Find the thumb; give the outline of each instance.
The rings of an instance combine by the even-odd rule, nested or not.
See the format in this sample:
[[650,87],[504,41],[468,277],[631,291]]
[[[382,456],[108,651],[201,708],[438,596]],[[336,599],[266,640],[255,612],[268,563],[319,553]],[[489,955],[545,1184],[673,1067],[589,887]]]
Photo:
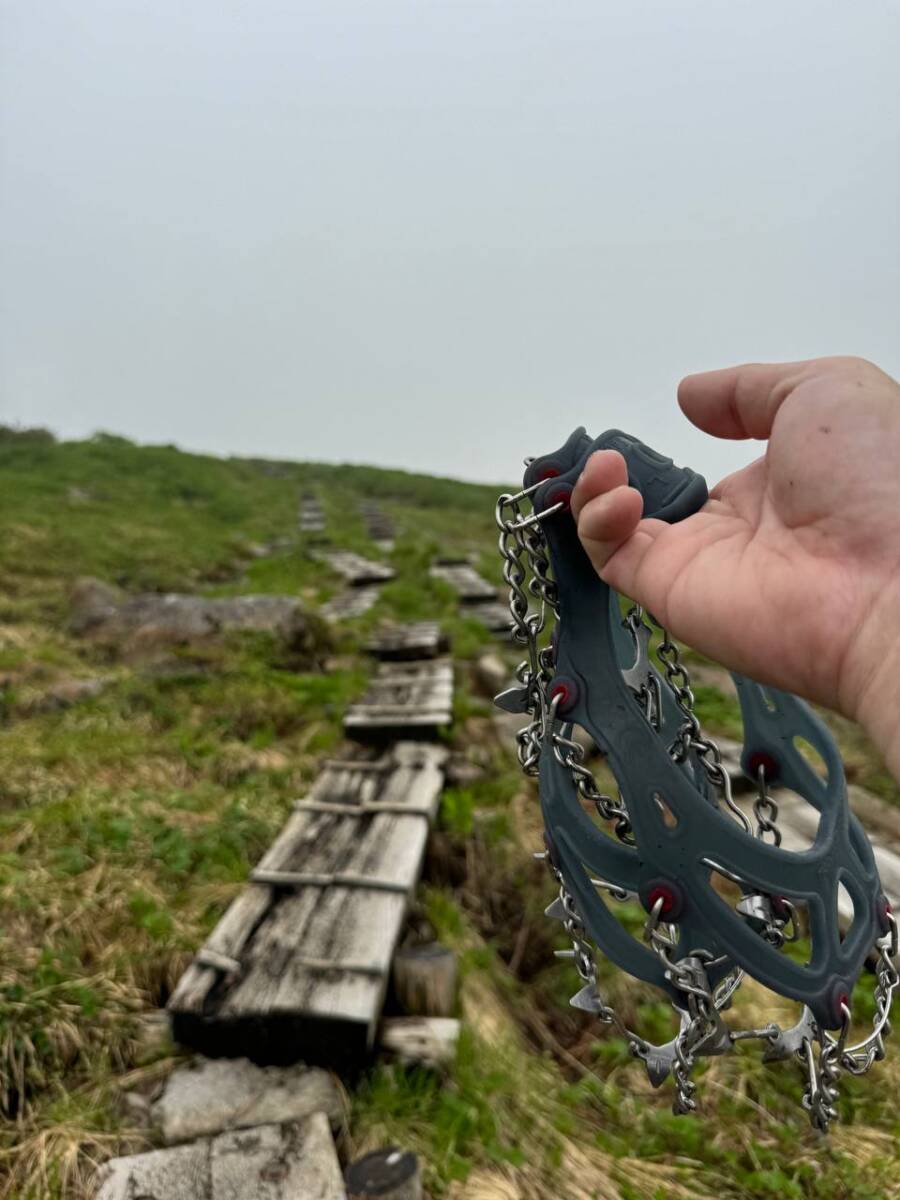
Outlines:
[[801,382],[816,374],[823,373],[828,359],[782,364],[748,364],[689,376],[682,380],[678,389],[678,401],[682,410],[691,422],[705,432],[724,439],[766,439],[770,434],[775,417],[782,403]]

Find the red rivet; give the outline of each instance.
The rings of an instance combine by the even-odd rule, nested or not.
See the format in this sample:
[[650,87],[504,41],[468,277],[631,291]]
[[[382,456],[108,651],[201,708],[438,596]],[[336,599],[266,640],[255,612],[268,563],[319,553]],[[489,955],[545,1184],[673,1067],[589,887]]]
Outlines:
[[562,511],[568,511],[570,507],[571,489],[567,488],[559,488],[549,494],[546,499],[547,506],[550,507],[557,505],[562,505]]
[[754,780],[758,777],[759,767],[763,768],[766,780],[773,780],[779,777],[779,766],[777,760],[767,752],[757,751],[750,754],[747,761],[750,774]]
[[554,467],[550,466],[546,466],[538,473],[536,481],[541,482],[559,476],[559,471]]
[[785,897],[776,895],[771,897],[772,908],[775,915],[781,919],[787,919],[790,911]]
[[673,910],[676,904],[676,899],[672,891],[668,888],[662,885],[658,885],[650,891],[648,898],[648,904],[651,912],[659,900],[662,900],[662,905],[659,913],[664,916]]
[[564,711],[569,708],[576,702],[578,693],[575,685],[569,681],[560,679],[552,684],[549,692],[551,700],[558,699],[557,709]]

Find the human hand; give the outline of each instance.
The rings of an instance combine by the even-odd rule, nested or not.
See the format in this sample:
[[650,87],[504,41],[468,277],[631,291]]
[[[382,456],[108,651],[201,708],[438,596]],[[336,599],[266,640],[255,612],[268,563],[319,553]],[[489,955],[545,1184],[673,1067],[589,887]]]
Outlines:
[[854,358],[828,358],[789,364],[753,364],[687,377],[679,386],[678,401],[685,414],[699,428],[718,438],[768,440],[764,456],[718,483],[701,511],[676,525],[642,517],[641,494],[628,486],[624,458],[614,450],[595,452],[573,491],[572,506],[582,543],[603,581],[648,609],[673,635],[733,670],[836,709],[861,722],[884,753],[895,776],[900,777],[900,385],[869,362]]

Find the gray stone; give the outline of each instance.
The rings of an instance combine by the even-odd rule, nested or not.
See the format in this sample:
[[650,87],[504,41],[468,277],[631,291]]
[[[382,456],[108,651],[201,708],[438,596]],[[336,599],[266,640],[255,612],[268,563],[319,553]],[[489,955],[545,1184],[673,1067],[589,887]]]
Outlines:
[[478,683],[491,698],[508,687],[514,685],[515,680],[511,678],[511,670],[496,653],[488,653],[479,657],[475,664],[475,672]]
[[96,579],[82,579],[75,585],[72,595],[72,631],[104,644],[119,644],[130,651],[194,643],[235,631],[268,632],[295,642],[311,638],[314,633],[309,615],[296,597],[287,595],[247,595],[219,598],[180,593],[129,595]]
[[212,1200],[342,1200],[344,1193],[342,1176],[327,1118],[321,1113],[315,1113],[303,1123],[282,1127],[271,1125],[223,1134],[212,1142],[211,1165]]
[[170,1144],[234,1129],[269,1123],[301,1120],[314,1112],[322,1111],[336,1124],[342,1115],[341,1098],[332,1077],[324,1070],[297,1065],[286,1067],[258,1067],[247,1059],[198,1059],[178,1069],[169,1077],[161,1094],[152,1106],[152,1120],[166,1143]]
[[194,1200],[206,1200],[209,1196],[209,1142],[205,1140],[189,1145],[114,1159],[101,1168],[96,1180],[96,1200],[179,1200],[190,1197]]
[[101,1169],[96,1180],[96,1200],[345,1200],[342,1176],[327,1117],[317,1112],[301,1123],[269,1124],[245,1130],[230,1131],[215,1138],[203,1138],[186,1145],[112,1160]]

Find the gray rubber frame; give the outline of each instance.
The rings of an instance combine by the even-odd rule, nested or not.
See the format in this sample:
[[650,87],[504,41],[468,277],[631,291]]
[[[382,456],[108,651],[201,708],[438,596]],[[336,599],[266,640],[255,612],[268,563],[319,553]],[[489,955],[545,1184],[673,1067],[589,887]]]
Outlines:
[[[549,740],[541,757],[540,792],[548,844],[588,931],[603,953],[632,975],[658,986],[679,1001],[656,954],[624,929],[590,881],[592,875],[647,899],[660,882],[678,894],[682,911],[673,920],[679,931],[677,958],[701,947],[724,961],[709,973],[715,983],[735,962],[773,991],[807,1004],[823,1027],[836,1028],[841,1022],[841,1001],[849,996],[881,929],[879,913],[884,900],[871,848],[858,820],[849,813],[843,765],[829,730],[801,700],[735,675],[745,728],[744,770],[753,777],[752,765],[764,755],[768,772],[822,813],[814,845],[802,853],[780,849],[749,836],[732,818],[712,805],[704,774],[691,764],[677,765],[667,751],[680,722],[672,691],[658,675],[663,698],[663,730],[655,732],[621,674],[635,656],[631,636],[622,626],[618,596],[599,579],[581,546],[572,517],[566,509],[543,520],[560,603],[555,679],[567,682],[571,699],[561,720],[582,725],[606,755],[626,801],[636,845],[624,845],[605,834],[583,810],[569,771],[555,759]],[[630,482],[645,494],[645,515],[671,520],[686,519],[707,500],[706,482],[616,430],[593,441],[579,428],[560,450],[532,462],[525,474],[525,487],[551,473],[533,497],[535,512],[546,509],[572,489],[590,452],[611,446],[625,453]],[[711,887],[712,869],[736,876],[748,889],[808,906],[812,960],[805,966],[770,945]],[[842,882],[853,900],[854,918],[843,939],[838,926],[837,889]],[[824,760],[828,778],[821,779],[798,750],[793,739],[804,738]],[[654,797],[660,796],[678,823],[670,829]]]

